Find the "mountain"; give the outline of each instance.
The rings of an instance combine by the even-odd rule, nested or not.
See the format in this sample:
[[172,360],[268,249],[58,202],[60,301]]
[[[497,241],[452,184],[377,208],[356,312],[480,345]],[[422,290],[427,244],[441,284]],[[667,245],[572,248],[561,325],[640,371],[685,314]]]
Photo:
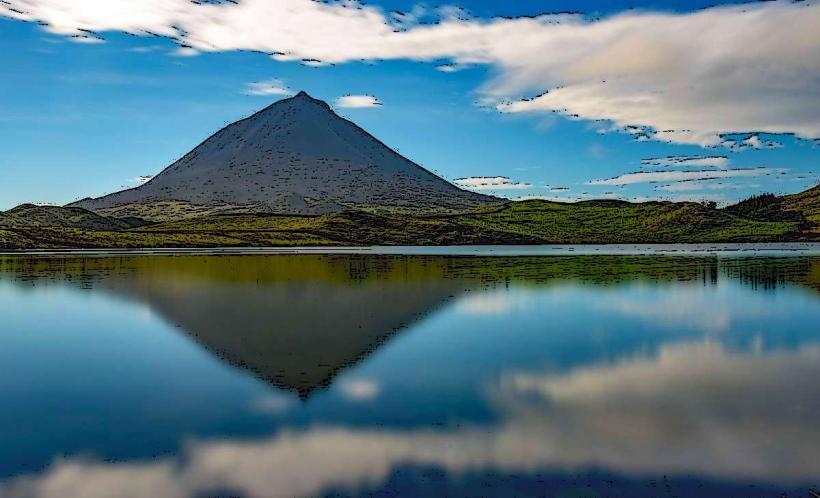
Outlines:
[[301,92],[297,96],[279,101],[248,117],[223,128],[143,185],[95,199],[85,199],[69,205],[117,215],[140,215],[152,209],[180,211],[180,216],[192,211],[197,215],[244,212],[293,214],[321,214],[352,208],[383,208],[441,210],[459,210],[497,202],[496,198],[463,190],[400,155],[353,123],[337,115],[328,104]]

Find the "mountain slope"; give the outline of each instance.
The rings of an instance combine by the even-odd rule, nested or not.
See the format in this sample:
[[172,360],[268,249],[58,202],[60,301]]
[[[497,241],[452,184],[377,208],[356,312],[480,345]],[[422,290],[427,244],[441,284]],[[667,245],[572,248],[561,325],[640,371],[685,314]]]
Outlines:
[[301,92],[297,96],[277,102],[249,117],[225,127],[142,186],[94,199],[85,199],[71,205],[101,211],[119,207],[119,215],[139,213],[121,206],[142,206],[177,200],[183,206],[214,206],[229,211],[305,214],[318,214],[339,211],[347,208],[464,209],[495,202],[495,198],[462,190],[403,157],[351,122],[336,115],[328,105]]

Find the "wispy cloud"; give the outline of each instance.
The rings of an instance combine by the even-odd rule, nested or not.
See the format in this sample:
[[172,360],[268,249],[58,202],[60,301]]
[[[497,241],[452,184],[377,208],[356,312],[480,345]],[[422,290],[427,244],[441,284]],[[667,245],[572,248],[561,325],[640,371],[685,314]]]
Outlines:
[[591,180],[586,184],[593,185],[612,185],[616,186],[643,183],[668,182],[694,180],[704,180],[724,178],[747,177],[753,177],[771,175],[787,171],[785,169],[760,167],[758,168],[746,168],[719,170],[675,171],[654,171],[648,172],[642,171],[629,173],[612,178]]
[[762,188],[762,184],[756,183],[729,183],[721,181],[711,180],[689,180],[656,187],[656,190],[672,192],[700,191],[705,190],[733,190],[756,189]]
[[301,62],[302,65],[310,67],[323,67],[332,65],[333,64],[314,59],[303,59]]
[[99,37],[87,35],[76,35],[78,36],[73,36],[69,38],[70,42],[85,44],[100,44],[105,43],[105,40]]
[[363,60],[411,59],[428,62],[493,66],[495,76],[480,89],[485,101],[494,101],[501,112],[557,112],[573,118],[607,121],[616,129],[634,129],[636,138],[713,146],[722,144],[726,133],[791,133],[801,138],[820,138],[820,97],[816,91],[820,65],[820,38],[815,35],[820,19],[820,2],[775,1],[716,7],[689,13],[628,12],[593,21],[580,15],[562,14],[515,18],[473,19],[456,10],[438,11],[439,23],[415,24],[413,14],[399,30],[395,20],[379,8],[350,1],[329,3],[301,0],[218,2],[109,0],[105,2],[49,0],[4,0],[0,5],[0,16],[42,23],[50,33],[84,37],[90,32],[119,31],[139,35],[155,34],[169,38],[184,46],[178,54],[256,49],[281,60],[339,63]]
[[443,64],[436,66],[436,69],[441,72],[448,73],[453,73],[468,69],[472,66],[465,64],[448,63],[450,64]]
[[245,92],[246,95],[257,96],[286,95],[291,95],[293,92],[287,88],[287,86],[279,79],[270,79],[263,81],[248,83]]
[[129,52],[143,54],[154,52],[161,50],[164,48],[162,45],[143,45],[134,47],[128,49]]
[[549,195],[541,195],[535,194],[533,195],[523,195],[516,198],[513,200],[520,201],[524,201],[537,200],[562,203],[574,203],[590,199],[586,196],[571,196]]
[[461,178],[454,180],[455,184],[461,187],[472,190],[523,190],[531,188],[533,184],[520,182],[514,182],[508,177],[498,176],[496,177],[473,177]]
[[707,167],[724,168],[729,165],[729,159],[725,156],[668,156],[661,158],[649,158],[640,160],[642,165],[657,166],[680,167]]
[[346,95],[336,99],[335,105],[340,108],[367,108],[382,107],[382,102],[374,96],[366,95]]

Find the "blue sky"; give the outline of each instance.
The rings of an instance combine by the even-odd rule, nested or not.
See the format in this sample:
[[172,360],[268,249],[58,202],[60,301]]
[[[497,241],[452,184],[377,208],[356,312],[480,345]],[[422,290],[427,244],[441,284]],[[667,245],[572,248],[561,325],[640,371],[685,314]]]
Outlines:
[[[533,197],[573,200],[592,197],[635,199],[713,199],[724,203],[764,191],[788,194],[818,183],[820,119],[820,40],[812,20],[820,19],[816,2],[773,2],[711,7],[716,2],[666,1],[640,2],[545,1],[495,2],[464,1],[456,5],[464,11],[397,0],[344,5],[331,3],[316,13],[309,0],[214,2],[211,9],[244,9],[245,15],[219,15],[219,23],[204,24],[194,14],[204,7],[182,0],[170,0],[159,9],[135,2],[122,12],[110,7],[121,1],[11,0],[0,8],[0,60],[4,69],[0,106],[0,210],[25,202],[62,203],[138,185],[141,177],[154,175],[222,126],[301,89],[332,104],[336,109],[409,158],[461,185],[512,198]],[[348,95],[374,97],[381,106],[346,108],[336,99]],[[561,12],[580,13],[562,17],[523,18]],[[172,32],[176,22],[185,23],[186,34]],[[414,17],[391,15],[393,9],[411,13]]]

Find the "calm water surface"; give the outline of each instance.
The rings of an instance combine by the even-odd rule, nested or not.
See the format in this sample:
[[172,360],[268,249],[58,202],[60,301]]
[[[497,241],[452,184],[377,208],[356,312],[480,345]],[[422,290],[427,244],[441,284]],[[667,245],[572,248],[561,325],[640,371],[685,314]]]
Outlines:
[[0,256],[0,497],[180,497],[427,496],[678,497],[814,496],[820,485],[820,260],[817,254],[666,254],[483,256],[359,254],[235,255]]

